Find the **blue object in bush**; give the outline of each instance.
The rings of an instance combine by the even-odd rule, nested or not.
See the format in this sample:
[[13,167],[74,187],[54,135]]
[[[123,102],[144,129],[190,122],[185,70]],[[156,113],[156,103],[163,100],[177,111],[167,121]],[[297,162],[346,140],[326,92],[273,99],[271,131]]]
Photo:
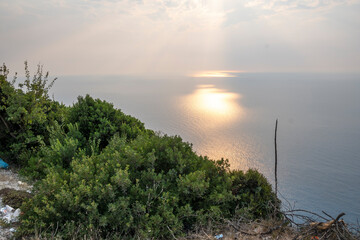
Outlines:
[[8,164],[5,162],[0,158],[0,168],[8,169],[6,168],[8,168]]

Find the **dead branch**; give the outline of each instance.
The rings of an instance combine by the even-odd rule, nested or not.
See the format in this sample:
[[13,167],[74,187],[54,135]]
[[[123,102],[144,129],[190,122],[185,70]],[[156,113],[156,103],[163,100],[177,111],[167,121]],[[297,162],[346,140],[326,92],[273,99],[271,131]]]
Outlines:
[[275,152],[275,193],[277,197],[277,191],[278,193],[277,188],[278,190],[277,185],[278,185],[277,182],[277,163],[278,165],[277,160],[277,133],[278,119],[276,119],[275,130],[274,142]]
[[310,226],[313,226],[317,228],[317,230],[323,231],[329,229],[329,228],[334,226],[334,223],[337,228],[337,223],[340,218],[345,215],[345,213],[341,213],[336,217],[338,218],[325,222],[312,222],[311,221]]
[[[294,210],[285,211],[284,214],[287,215],[294,215],[294,213],[299,212],[309,213],[310,214],[317,217],[322,219],[326,221],[328,221],[330,220],[318,214],[307,210],[301,209],[292,209]],[[312,218],[302,215],[300,216],[304,216],[305,219],[305,217],[310,219]]]

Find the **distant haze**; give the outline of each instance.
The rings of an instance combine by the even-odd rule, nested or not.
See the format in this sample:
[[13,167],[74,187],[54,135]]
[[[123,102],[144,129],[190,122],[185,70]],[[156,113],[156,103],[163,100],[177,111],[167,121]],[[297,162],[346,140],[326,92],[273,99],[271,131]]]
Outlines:
[[8,65],[11,70],[21,72],[23,68],[23,61],[28,60],[31,66],[41,63],[54,75],[166,75],[189,75],[201,71],[225,70],[230,71],[263,72],[360,72],[360,0],[251,0],[245,1],[231,0],[71,0],[0,0],[0,60]]

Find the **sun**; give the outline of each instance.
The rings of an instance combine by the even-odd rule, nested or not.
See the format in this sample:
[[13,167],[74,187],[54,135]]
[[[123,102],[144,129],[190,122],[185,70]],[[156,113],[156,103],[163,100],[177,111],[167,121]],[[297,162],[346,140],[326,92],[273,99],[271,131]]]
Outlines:
[[203,71],[195,73],[191,75],[192,77],[203,78],[223,78],[232,77],[236,77],[236,73],[241,73],[245,71],[230,70],[232,71],[225,70],[221,70],[219,71]]

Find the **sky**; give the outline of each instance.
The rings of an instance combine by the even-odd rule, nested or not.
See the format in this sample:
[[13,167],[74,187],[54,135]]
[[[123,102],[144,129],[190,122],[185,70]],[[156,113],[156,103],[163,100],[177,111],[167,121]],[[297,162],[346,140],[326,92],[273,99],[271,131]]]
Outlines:
[[25,59],[33,67],[40,63],[54,75],[143,75],[152,76],[191,75],[202,71],[257,72],[360,72],[360,0],[167,0],[0,0],[0,60],[13,71],[23,72]]

